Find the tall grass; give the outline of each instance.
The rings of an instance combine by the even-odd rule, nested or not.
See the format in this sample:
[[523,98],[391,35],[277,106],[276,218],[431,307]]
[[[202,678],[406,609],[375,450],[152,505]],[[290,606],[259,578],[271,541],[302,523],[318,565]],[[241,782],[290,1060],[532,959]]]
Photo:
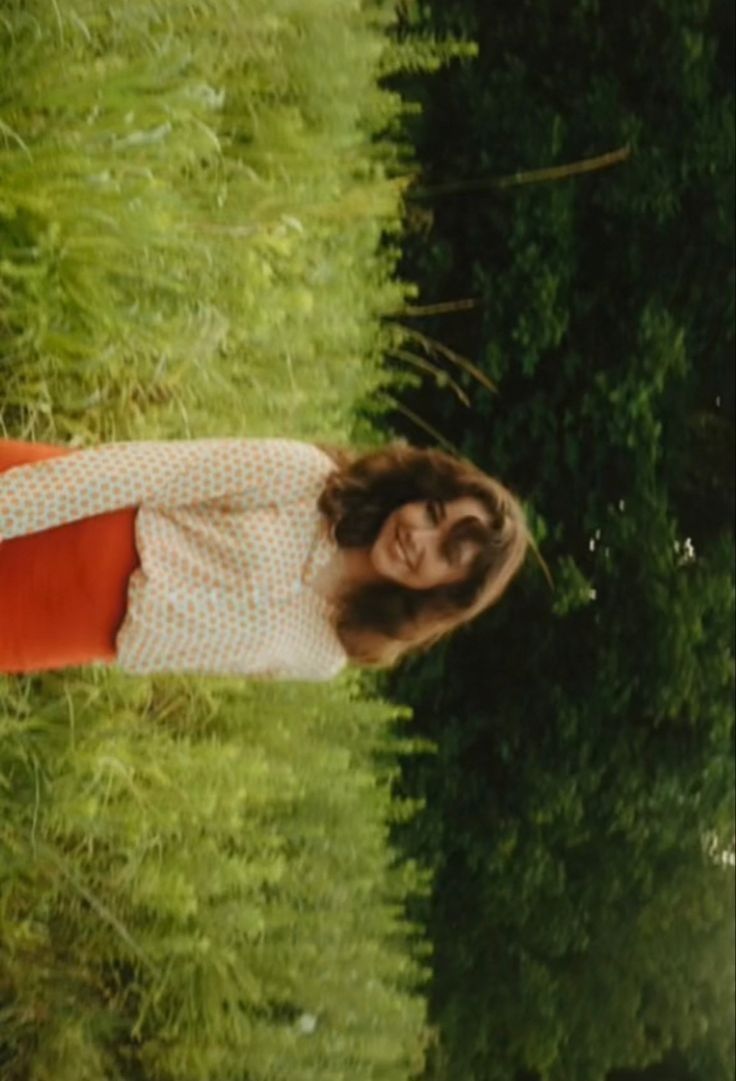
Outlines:
[[398,229],[401,181],[388,177],[384,164],[392,152],[375,134],[398,110],[397,98],[378,89],[376,77],[384,48],[385,6],[330,0],[168,2],[12,0],[0,22],[0,349],[5,424],[32,434],[80,440],[156,430],[271,430],[278,422],[308,434],[337,432],[345,425],[345,405],[379,378],[374,362],[380,350],[379,315],[400,306],[405,290],[390,280],[391,256],[379,248],[380,235]]
[[[397,149],[382,135],[402,107],[377,79],[390,65],[390,5],[343,0],[6,0],[0,12],[0,432],[79,445],[110,438],[220,434],[275,434],[341,440],[351,428],[351,404],[381,382],[382,316],[403,305],[407,289],[391,280],[394,258],[384,241],[399,229],[402,182],[394,177]],[[386,839],[390,817],[408,810],[391,805],[388,785],[394,715],[350,675],[325,688],[169,678],[131,679],[101,668],[0,682],[0,1073],[11,1081],[228,1081],[397,1081],[421,1069],[424,1028],[422,945],[402,914],[405,896],[423,885],[414,869],[395,867]]]
[[408,1077],[420,1065],[424,1007],[416,992],[422,976],[416,936],[402,914],[403,898],[420,884],[414,869],[392,867],[384,833],[391,815],[387,773],[377,772],[372,751],[386,748],[387,707],[358,695],[356,686],[290,688],[174,680],[139,681],[101,673],[84,680],[57,676],[9,685],[0,717],[0,1064],[7,1079],[145,1078],[188,1079],[336,1079]]

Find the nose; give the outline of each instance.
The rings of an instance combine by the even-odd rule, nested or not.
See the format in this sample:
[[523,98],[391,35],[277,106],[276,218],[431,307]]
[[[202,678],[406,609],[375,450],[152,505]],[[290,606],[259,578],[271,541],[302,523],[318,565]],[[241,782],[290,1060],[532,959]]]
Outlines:
[[415,566],[419,565],[434,541],[436,548],[437,543],[436,539],[437,529],[433,526],[424,526],[418,525],[409,527],[406,531],[407,544],[410,556]]

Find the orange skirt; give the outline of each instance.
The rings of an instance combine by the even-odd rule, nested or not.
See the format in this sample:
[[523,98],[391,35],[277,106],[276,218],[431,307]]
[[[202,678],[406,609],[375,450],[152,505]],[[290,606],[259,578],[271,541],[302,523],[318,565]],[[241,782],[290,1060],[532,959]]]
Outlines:
[[[139,563],[134,534],[136,508],[129,508],[17,538],[0,541],[0,674],[28,673],[115,659],[115,637],[126,612],[128,579]],[[58,447],[0,439],[0,473],[17,465],[73,452]]]

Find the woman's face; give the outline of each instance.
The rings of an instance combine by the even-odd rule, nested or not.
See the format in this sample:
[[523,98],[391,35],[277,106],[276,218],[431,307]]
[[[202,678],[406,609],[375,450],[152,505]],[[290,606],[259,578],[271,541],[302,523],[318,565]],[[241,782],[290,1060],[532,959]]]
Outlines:
[[459,581],[466,577],[477,550],[477,544],[467,539],[453,544],[450,537],[454,525],[464,518],[476,518],[486,524],[488,515],[482,503],[474,497],[466,496],[447,501],[424,500],[404,504],[395,509],[386,519],[370,550],[370,559],[374,570],[382,577],[408,588],[422,590]]

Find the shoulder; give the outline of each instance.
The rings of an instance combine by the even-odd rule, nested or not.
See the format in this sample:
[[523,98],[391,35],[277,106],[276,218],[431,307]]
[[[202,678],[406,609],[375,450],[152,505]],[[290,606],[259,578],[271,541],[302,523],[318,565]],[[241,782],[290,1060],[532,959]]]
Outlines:
[[259,455],[276,465],[282,465],[330,471],[336,468],[334,461],[327,451],[315,444],[294,439],[273,437],[269,438],[246,440],[242,441],[253,450],[254,454]]
[[337,653],[331,656],[318,658],[313,657],[300,664],[292,659],[280,670],[281,676],[286,679],[310,682],[326,682],[335,678],[347,667],[348,661],[344,653]]
[[275,667],[289,672],[291,677],[312,680],[328,680],[337,675],[348,662],[348,657],[335,629],[332,605],[305,582],[303,587],[271,613],[275,629],[273,640],[273,653],[269,659]]
[[321,490],[329,476],[338,468],[330,456],[316,445],[306,442],[282,438],[248,441],[249,450],[256,460],[263,483],[272,487],[274,495],[294,495]]

